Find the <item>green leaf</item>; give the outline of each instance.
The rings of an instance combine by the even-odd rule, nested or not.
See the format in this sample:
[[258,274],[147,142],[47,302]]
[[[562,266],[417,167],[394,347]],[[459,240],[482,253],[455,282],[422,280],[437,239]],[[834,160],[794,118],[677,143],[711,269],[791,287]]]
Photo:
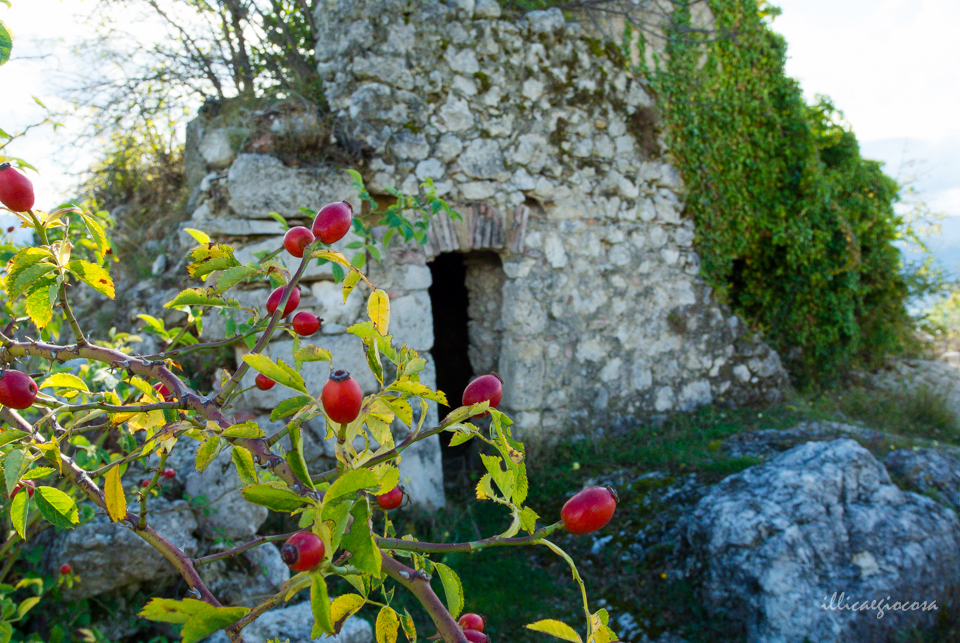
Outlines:
[[413,410],[409,403],[405,400],[395,398],[391,399],[387,398],[383,398],[384,403],[388,406],[405,425],[411,426],[413,421]]
[[9,263],[7,267],[7,274],[4,284],[9,294],[13,284],[17,279],[19,274],[25,269],[46,259],[51,261],[52,255],[46,250],[35,247],[28,247],[18,252]]
[[15,299],[25,292],[31,289],[38,279],[48,274],[56,269],[55,265],[50,263],[43,262],[28,266],[18,273],[11,286],[8,278],[8,292],[10,300]]
[[100,224],[90,216],[81,211],[77,212],[83,221],[89,235],[97,247],[98,251],[101,255],[105,255],[106,252],[110,247],[107,237]]
[[315,488],[310,478],[310,475],[305,460],[302,432],[298,423],[294,422],[289,425],[288,430],[288,434],[293,447],[287,454],[286,459],[288,464],[295,475],[312,489]]
[[347,328],[345,331],[362,339],[369,338],[374,338],[380,335],[379,334],[372,322],[362,322],[353,325]]
[[17,615],[19,619],[22,619],[26,614],[31,609],[40,602],[41,598],[40,596],[34,596],[23,600],[20,604],[17,609]]
[[0,432],[0,446],[10,443],[30,435],[26,432],[14,429],[7,429]]
[[0,622],[0,643],[9,643],[12,639],[13,630],[11,624],[7,622]]
[[308,393],[302,376],[280,359],[276,364],[267,355],[251,353],[243,356],[243,360],[254,369],[281,384],[299,392],[306,394]]
[[303,506],[307,501],[302,497],[294,493],[281,483],[277,482],[267,482],[246,487],[242,490],[242,494],[247,501],[276,511],[289,513]]
[[52,320],[53,306],[51,299],[55,296],[57,285],[56,279],[48,276],[40,279],[34,283],[27,296],[26,303],[26,310],[27,314],[37,327],[42,330]]
[[7,494],[8,497],[13,494],[21,475],[23,471],[29,463],[23,450],[13,450],[8,453],[4,463],[4,475]]
[[21,480],[33,480],[45,477],[51,473],[55,472],[57,470],[50,467],[37,467],[30,470],[21,477]]
[[185,290],[180,293],[171,301],[164,304],[164,308],[170,308],[190,305],[218,307],[233,308],[240,308],[238,302],[221,296],[213,289],[207,289],[194,288]]
[[256,438],[263,437],[264,433],[255,421],[250,421],[242,423],[235,424],[222,431],[221,436],[225,438],[233,437],[238,438]]
[[[398,636],[398,631],[400,622],[395,610],[385,605],[380,611],[376,620],[376,639],[377,643],[396,643]],[[455,619],[456,615],[451,614]]]
[[79,522],[78,510],[74,501],[69,495],[53,487],[41,486],[36,488],[35,499],[39,509],[44,518],[54,525],[61,528],[70,529]]
[[444,591],[449,613],[455,619],[459,617],[464,605],[464,600],[462,584],[458,576],[452,568],[440,563],[433,563],[440,576]]
[[195,458],[195,467],[198,472],[202,472],[214,460],[217,455],[220,440],[219,436],[215,435],[204,438],[197,451]]
[[180,633],[183,643],[197,643],[218,630],[226,628],[245,616],[250,610],[243,607],[216,607],[208,605],[192,617],[183,627]]
[[66,268],[79,279],[90,286],[95,290],[111,299],[115,299],[115,289],[114,284],[108,272],[102,267],[86,261],[76,260],[67,264]]
[[359,490],[379,488],[379,480],[376,474],[368,469],[355,469],[345,473],[332,484],[325,494],[323,501],[324,506],[332,503],[345,496],[354,497]]
[[26,541],[26,527],[27,509],[28,493],[22,492],[16,495],[11,503],[10,514],[11,522],[19,536]]
[[188,273],[195,278],[203,277],[213,272],[241,266],[234,256],[234,249],[228,245],[216,243],[209,243],[198,247],[189,254],[194,261],[188,265]]
[[274,421],[294,414],[303,408],[315,402],[314,398],[307,396],[298,396],[281,401],[271,413],[270,420]]
[[248,278],[260,272],[258,269],[246,266],[237,266],[225,270],[218,280],[216,289],[220,293],[225,291]]
[[529,533],[533,533],[536,529],[536,522],[539,517],[537,513],[528,507],[523,509],[519,514],[522,528]]
[[0,65],[5,64],[10,59],[13,41],[13,34],[1,20],[0,23]]
[[404,614],[400,615],[401,624],[407,639],[410,643],[416,643],[417,639],[415,624],[413,619],[405,607]]
[[194,229],[190,228],[185,228],[184,231],[191,235],[197,242],[199,244],[208,244],[210,241],[210,237],[205,233],[199,230]]
[[449,444],[450,447],[461,445],[467,442],[477,435],[476,431],[470,432],[458,429],[451,438]]
[[487,470],[505,498],[510,498],[513,493],[514,483],[513,476],[510,471],[505,471],[501,468],[502,460],[500,457],[481,454],[481,458]]
[[75,375],[68,373],[57,373],[50,376],[43,381],[39,387],[41,389],[48,387],[61,388],[67,388],[79,390],[86,392],[90,392],[85,382]]
[[560,639],[568,641],[572,643],[583,643],[580,635],[571,627],[559,621],[550,619],[546,619],[524,626],[528,629],[545,633]]
[[449,406],[447,399],[444,393],[438,391],[434,391],[428,386],[419,382],[406,381],[396,382],[389,387],[388,390],[394,390],[406,393],[437,402],[444,406]]
[[343,536],[341,547],[352,553],[351,563],[360,571],[379,577],[381,572],[382,557],[371,532],[369,503],[367,497],[361,497],[351,511],[354,520],[349,533]]
[[179,624],[183,624],[189,621],[192,617],[210,606],[206,603],[197,599],[189,598],[182,600],[178,600],[163,598],[152,598],[138,615],[152,621]]
[[[274,212],[271,212],[267,214],[273,219],[279,223],[284,231],[288,230],[290,226],[286,219],[278,213]],[[309,213],[311,216],[314,212],[310,209]]]
[[238,473],[239,478],[243,484],[256,484],[258,480],[255,465],[252,458],[252,454],[244,448],[238,446],[234,446],[231,456]]
[[113,522],[118,522],[126,517],[127,513],[127,505],[125,496],[120,477],[120,466],[115,466],[108,472],[104,487],[104,492],[109,516]]
[[317,639],[324,634],[330,635],[334,634],[334,629],[331,612],[331,606],[324,577],[319,573],[314,573],[311,578],[310,594],[311,602],[311,608],[314,619],[314,625],[312,629],[311,638]]
[[364,190],[364,184],[363,179],[361,175],[358,171],[351,169],[347,169],[345,170],[355,183],[357,188],[360,190]]
[[344,278],[342,289],[344,304],[347,300],[349,295],[359,282],[361,278],[360,272],[353,270]]
[[302,347],[294,353],[294,358],[303,362],[326,361],[332,361],[332,354],[328,350],[312,345],[308,345]]

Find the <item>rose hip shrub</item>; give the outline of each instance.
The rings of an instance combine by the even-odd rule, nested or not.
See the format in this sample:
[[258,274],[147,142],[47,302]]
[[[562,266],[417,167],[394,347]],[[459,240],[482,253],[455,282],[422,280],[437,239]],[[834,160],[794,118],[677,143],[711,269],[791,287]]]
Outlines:
[[[5,250],[0,315],[0,461],[6,493],[0,494],[6,540],[0,544],[0,602],[6,601],[7,580],[26,544],[45,528],[70,529],[101,511],[121,529],[130,529],[170,560],[184,579],[182,599],[153,598],[142,607],[142,618],[178,624],[183,642],[194,643],[222,628],[232,642],[243,641],[243,629],[262,614],[304,591],[309,592],[314,622],[312,637],[337,633],[347,617],[367,605],[377,609],[377,642],[396,641],[400,630],[409,641],[430,639],[435,632],[416,633],[413,618],[394,604],[395,591],[410,591],[431,618],[439,637],[448,643],[485,640],[482,617],[465,613],[462,586],[453,568],[431,559],[449,552],[507,545],[542,545],[568,562],[583,595],[584,635],[561,621],[540,621],[527,627],[577,643],[608,643],[614,639],[605,610],[591,611],[575,564],[548,536],[564,527],[564,521],[544,520],[526,503],[528,484],[524,446],[513,437],[510,418],[495,408],[507,383],[492,375],[481,377],[462,395],[465,402],[433,427],[424,425],[429,401],[447,405],[447,396],[421,381],[427,361],[390,335],[390,298],[362,272],[368,255],[378,261],[394,237],[424,244],[430,216],[441,211],[457,217],[426,180],[424,198],[397,194],[397,203],[380,212],[356,172],[350,171],[364,205],[364,218],[351,218],[351,208],[342,201],[320,209],[311,230],[292,228],[283,247],[257,261],[241,265],[230,246],[188,229],[199,244],[188,253],[187,272],[204,283],[179,293],[164,307],[188,313],[180,327],[167,328],[162,320],[143,313],[143,332],[155,335],[163,346],[158,354],[142,355],[129,352],[130,335],[115,333],[106,339],[86,336],[71,307],[70,294],[86,287],[112,299],[116,294],[109,270],[111,246],[98,219],[75,207],[48,213],[31,207],[16,216],[37,235],[38,246]],[[245,500],[291,516],[300,530],[282,545],[283,558],[294,573],[279,593],[251,607],[222,606],[196,570],[213,560],[193,559],[153,529],[154,498],[177,474],[166,465],[172,451],[195,444],[197,470],[204,470],[221,452],[228,451]],[[405,499],[397,460],[411,444],[447,431],[454,446],[474,439],[486,445],[476,499],[502,505],[510,518],[499,532],[470,543],[434,543],[398,538],[387,510],[396,510]],[[285,321],[299,303],[298,282],[311,261],[330,263],[345,297],[366,297],[368,319],[346,329],[359,340],[378,387],[368,396],[322,345],[305,343],[320,323],[312,314]],[[229,342],[246,342],[250,350],[216,392],[192,389],[181,370],[179,359],[190,353],[211,352]],[[270,416],[287,424],[270,435],[254,421],[232,421],[229,409],[242,391],[240,383],[252,369],[258,389],[285,388],[287,395]],[[322,416],[336,444],[336,467],[327,471],[311,471],[304,459],[303,422]],[[591,530],[610,519],[612,498],[605,489],[591,510],[592,495],[578,497],[576,526]],[[227,342],[206,342],[202,336],[202,317],[232,310]],[[273,294],[254,310],[243,309],[231,296],[231,289],[254,282]],[[266,346],[279,331],[293,337],[293,353],[277,359],[267,356]],[[302,375],[304,362],[328,362],[331,375],[322,381],[306,381]],[[23,615],[5,607],[0,610],[0,640]],[[327,590],[336,575],[347,580],[354,590],[334,597]],[[232,557],[272,539],[261,538],[208,558]],[[358,239],[345,245],[352,257],[328,247],[352,229]],[[59,574],[57,583],[82,582],[82,570]],[[407,427],[399,440],[390,427],[397,422]],[[374,238],[371,221],[387,231]],[[485,416],[486,429],[471,422]],[[445,602],[434,592],[442,584]]]

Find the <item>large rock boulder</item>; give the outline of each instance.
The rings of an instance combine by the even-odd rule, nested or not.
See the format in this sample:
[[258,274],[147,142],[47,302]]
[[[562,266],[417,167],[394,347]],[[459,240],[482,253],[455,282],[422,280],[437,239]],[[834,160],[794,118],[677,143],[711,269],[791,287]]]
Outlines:
[[887,469],[901,487],[926,495],[955,510],[960,510],[960,461],[954,447],[952,454],[937,449],[927,448],[899,449],[885,456],[884,463]]
[[[209,589],[225,605],[249,604],[250,599],[276,594],[290,577],[290,569],[283,563],[279,549],[274,544],[268,543],[230,558],[218,561],[200,568],[200,575]],[[227,549],[226,545],[222,545],[219,549]]]
[[[77,600],[94,596],[131,585],[148,582],[154,584],[165,579],[179,576],[178,571],[165,557],[130,529],[112,522],[106,515],[99,515],[89,522],[58,534],[50,547],[49,560],[54,568],[67,562],[82,581],[71,588],[62,587],[65,600]],[[148,524],[189,556],[196,555],[199,544],[193,533],[197,530],[197,523],[187,502],[181,500],[170,502],[162,498],[151,499]]]
[[828,442],[813,442],[798,446],[765,463],[729,477],[710,490],[682,522],[681,557],[686,558],[688,575],[701,586],[701,598],[710,611],[742,623],[746,639],[752,643],[780,642],[885,641],[905,627],[930,625],[950,589],[960,581],[960,522],[954,512],[919,494],[901,491],[873,455],[850,438]]
[[[372,643],[373,633],[370,623],[357,617],[349,617],[337,636],[324,636],[312,640],[310,635],[314,621],[309,601],[294,606],[268,611],[243,631],[244,640],[248,643],[263,643],[275,639],[282,641],[288,639],[290,643]],[[221,631],[210,637],[205,643],[229,643],[227,636]]]

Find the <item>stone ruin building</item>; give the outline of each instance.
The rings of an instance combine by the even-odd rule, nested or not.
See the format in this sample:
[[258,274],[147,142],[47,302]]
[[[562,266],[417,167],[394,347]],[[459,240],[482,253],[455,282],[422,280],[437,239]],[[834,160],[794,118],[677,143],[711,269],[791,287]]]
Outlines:
[[[506,382],[501,408],[515,419],[522,439],[550,439],[560,435],[584,436],[631,427],[654,415],[690,411],[713,402],[738,404],[779,399],[787,379],[777,354],[756,338],[716,298],[700,276],[693,221],[684,215],[681,178],[669,162],[656,123],[656,102],[644,79],[635,76],[557,9],[530,12],[518,20],[505,19],[496,1],[327,0],[315,16],[322,34],[316,49],[326,99],[334,114],[337,143],[367,150],[367,159],[357,166],[373,196],[387,198],[387,186],[413,194],[428,176],[464,219],[434,218],[426,246],[398,245],[380,263],[369,261],[369,277],[391,297],[391,333],[428,359],[427,376],[456,403],[470,377],[496,370]],[[200,116],[188,129],[187,173],[192,187],[193,218],[185,223],[235,247],[242,263],[252,259],[255,251],[279,248],[283,232],[268,213],[278,212],[295,224],[310,224],[299,208],[315,209],[337,199],[360,205],[345,168],[329,164],[309,167],[282,161],[270,149],[276,140],[317,146],[318,120],[313,112],[295,109],[266,114],[268,136],[253,140],[247,125],[212,115]],[[344,306],[329,265],[311,266],[305,275],[301,309],[311,309],[325,319],[321,335],[310,340],[332,351],[335,366],[351,371],[369,393],[375,386],[355,337],[343,331],[363,316],[367,291],[359,287]],[[425,505],[443,505],[439,444],[433,441],[405,454],[401,467],[412,495]],[[247,393],[242,403],[262,415],[292,393],[278,388]],[[308,384],[318,392],[330,365],[320,362],[303,365]],[[225,337],[225,318],[216,316],[206,321],[205,334],[214,339]],[[267,290],[236,292],[242,304],[261,307]],[[283,336],[270,346],[269,355],[290,358],[291,341]],[[322,430],[311,457],[322,457]]]

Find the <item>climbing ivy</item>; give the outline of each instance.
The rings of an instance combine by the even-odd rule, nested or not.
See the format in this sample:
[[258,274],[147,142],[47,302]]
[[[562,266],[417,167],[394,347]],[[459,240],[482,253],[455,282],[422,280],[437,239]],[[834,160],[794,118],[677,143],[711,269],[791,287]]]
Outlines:
[[786,42],[767,25],[778,10],[760,0],[709,0],[716,21],[710,30],[692,29],[691,0],[676,0],[663,55],[646,55],[644,39],[639,35],[643,71],[656,91],[671,155],[686,183],[686,212],[695,219],[703,276],[731,306],[781,352],[798,384],[825,383],[855,364],[870,364],[902,349],[913,325],[905,306],[913,282],[905,273],[896,242],[903,222],[892,207],[898,198],[898,184],[882,172],[880,163],[862,158],[855,134],[842,124],[837,110],[826,97],[808,106],[796,81],[785,76]]

